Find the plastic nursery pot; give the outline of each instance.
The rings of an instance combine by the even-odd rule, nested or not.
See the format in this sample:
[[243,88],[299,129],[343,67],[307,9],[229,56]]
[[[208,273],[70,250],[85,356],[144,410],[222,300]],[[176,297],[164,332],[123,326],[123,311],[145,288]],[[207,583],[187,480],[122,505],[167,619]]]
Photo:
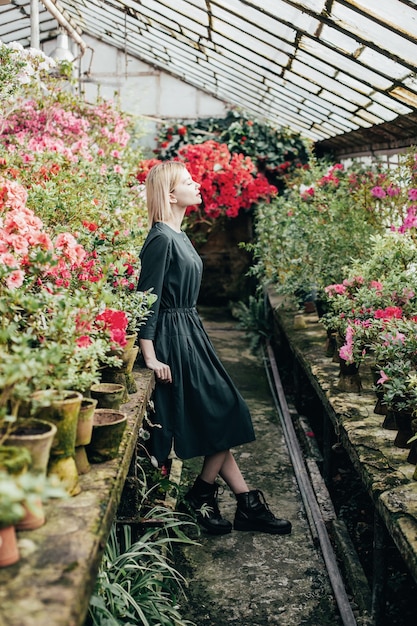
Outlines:
[[103,382],[91,386],[90,391],[92,397],[98,401],[97,407],[98,409],[103,408],[118,410],[123,402],[125,395],[126,389],[124,385],[116,383],[111,383]]
[[101,463],[113,459],[117,457],[119,448],[127,422],[127,418],[126,414],[120,411],[111,409],[96,409],[94,416],[93,430],[90,444],[86,448],[88,460],[92,463]]
[[46,475],[52,443],[57,431],[56,427],[53,423],[30,418],[24,419],[20,418],[16,423],[13,432],[6,440],[5,445],[25,448],[30,452],[31,460],[30,469],[32,473]]

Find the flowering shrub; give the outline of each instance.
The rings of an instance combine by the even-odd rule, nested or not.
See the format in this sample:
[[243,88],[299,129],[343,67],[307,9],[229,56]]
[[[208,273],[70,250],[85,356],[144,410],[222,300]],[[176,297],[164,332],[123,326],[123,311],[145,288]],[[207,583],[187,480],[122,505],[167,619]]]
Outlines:
[[376,384],[378,389],[382,392],[383,401],[391,410],[411,412],[415,416],[417,411],[417,316],[410,319],[397,319],[393,318],[387,322],[379,337],[378,343],[375,347],[375,357],[380,376]]
[[409,230],[403,233],[389,231],[385,234],[371,238],[370,245],[370,255],[367,261],[357,260],[352,262],[345,279],[340,284],[328,285],[325,289],[328,312],[322,317],[321,321],[327,329],[335,331],[347,341],[338,354],[349,363],[355,362],[358,366],[369,351],[376,353],[387,324],[399,319],[406,320],[413,319],[417,312],[417,280],[415,271],[417,260],[417,248],[414,242],[413,235]]
[[194,123],[172,123],[164,125],[160,130],[158,147],[154,152],[162,159],[174,158],[185,144],[199,144],[211,139],[226,145],[231,153],[241,154],[251,159],[257,170],[265,175],[270,183],[282,190],[296,169],[304,167],[308,167],[309,155],[308,147],[299,135],[287,129],[277,128],[248,116],[245,112],[229,111],[224,118],[205,118],[199,119]]
[[330,284],[342,282],[345,275],[344,268],[354,258],[366,259],[369,254],[368,242],[371,236],[387,229],[376,211],[371,211],[368,204],[361,196],[363,182],[376,175],[369,171],[366,176],[347,169],[341,164],[332,165],[312,163],[309,171],[301,170],[281,196],[272,199],[271,203],[258,205],[255,217],[255,242],[246,247],[253,253],[255,262],[251,270],[261,283],[272,283],[278,293],[294,295],[301,301],[308,295],[322,296],[324,287]]
[[2,101],[3,105],[12,99],[19,91],[21,87],[35,80],[41,81],[43,75],[55,66],[55,62],[52,58],[48,57],[40,50],[30,48],[25,50],[18,42],[13,42],[7,45],[0,41],[0,102]]
[[37,83],[19,84],[12,107],[2,106],[0,113],[0,274],[0,418],[7,419],[16,415],[21,400],[34,390],[48,388],[85,390],[100,379],[101,365],[121,365],[116,353],[123,347],[129,324],[139,325],[149,313],[151,295],[135,292],[139,268],[138,252],[145,235],[145,211],[139,188],[130,174],[133,157],[128,145],[131,121],[110,103],[86,104],[61,88],[55,78],[44,77],[43,93],[40,97]]
[[[242,211],[249,210],[253,205],[261,200],[267,200],[278,192],[276,188],[269,184],[264,176],[256,172],[256,168],[250,159],[240,154],[231,154],[226,145],[212,140],[196,145],[189,144],[181,147],[175,159],[184,162],[193,179],[201,185],[200,190],[203,201],[203,207],[192,206],[188,208],[186,213],[189,218],[189,224],[213,221],[222,216],[234,218]],[[139,181],[143,183],[149,168],[157,162],[153,158],[150,162],[140,163],[137,177]]]
[[368,261],[356,260],[349,267],[348,277],[339,284],[330,285],[325,289],[329,310],[321,320],[326,327],[337,331],[345,340],[339,351],[339,356],[348,363],[360,364],[369,354],[380,373],[376,388],[382,392],[382,401],[392,410],[415,410],[417,395],[417,250],[412,229],[394,229],[371,239],[371,253]]

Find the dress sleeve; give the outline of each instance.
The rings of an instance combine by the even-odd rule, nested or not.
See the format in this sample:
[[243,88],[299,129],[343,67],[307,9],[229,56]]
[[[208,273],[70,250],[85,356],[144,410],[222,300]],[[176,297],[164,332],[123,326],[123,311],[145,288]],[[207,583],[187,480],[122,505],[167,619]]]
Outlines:
[[145,243],[140,254],[141,266],[137,289],[140,291],[146,291],[151,290],[158,297],[151,307],[152,313],[145,322],[139,329],[139,337],[143,339],[154,339],[155,335],[163,288],[164,280],[170,257],[171,251],[171,243],[169,239],[160,233],[158,233],[148,239]]

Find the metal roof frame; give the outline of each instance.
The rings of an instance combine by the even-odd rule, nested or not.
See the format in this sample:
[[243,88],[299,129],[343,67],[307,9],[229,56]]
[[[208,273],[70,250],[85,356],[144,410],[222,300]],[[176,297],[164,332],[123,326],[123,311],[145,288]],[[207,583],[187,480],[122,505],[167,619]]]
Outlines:
[[[46,41],[56,35],[58,24],[46,7],[54,4],[54,13],[61,15],[79,37],[88,34],[225,101],[277,126],[289,127],[322,146],[338,146],[337,138],[363,138],[367,128],[392,126],[392,136],[401,117],[408,119],[397,138],[406,142],[405,127],[413,137],[417,132],[412,126],[417,112],[417,0],[334,0],[46,0],[39,4],[40,42]],[[30,0],[11,0],[10,5],[0,6],[0,39],[6,43],[16,40],[30,46]]]

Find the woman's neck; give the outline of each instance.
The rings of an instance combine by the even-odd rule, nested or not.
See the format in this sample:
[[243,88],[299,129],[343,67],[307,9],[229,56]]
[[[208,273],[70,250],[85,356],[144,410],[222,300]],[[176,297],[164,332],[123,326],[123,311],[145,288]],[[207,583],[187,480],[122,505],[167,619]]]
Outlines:
[[163,221],[174,230],[178,232],[180,232],[183,219],[185,212],[185,208],[184,211],[180,211],[174,209],[172,212],[172,216],[169,220]]

